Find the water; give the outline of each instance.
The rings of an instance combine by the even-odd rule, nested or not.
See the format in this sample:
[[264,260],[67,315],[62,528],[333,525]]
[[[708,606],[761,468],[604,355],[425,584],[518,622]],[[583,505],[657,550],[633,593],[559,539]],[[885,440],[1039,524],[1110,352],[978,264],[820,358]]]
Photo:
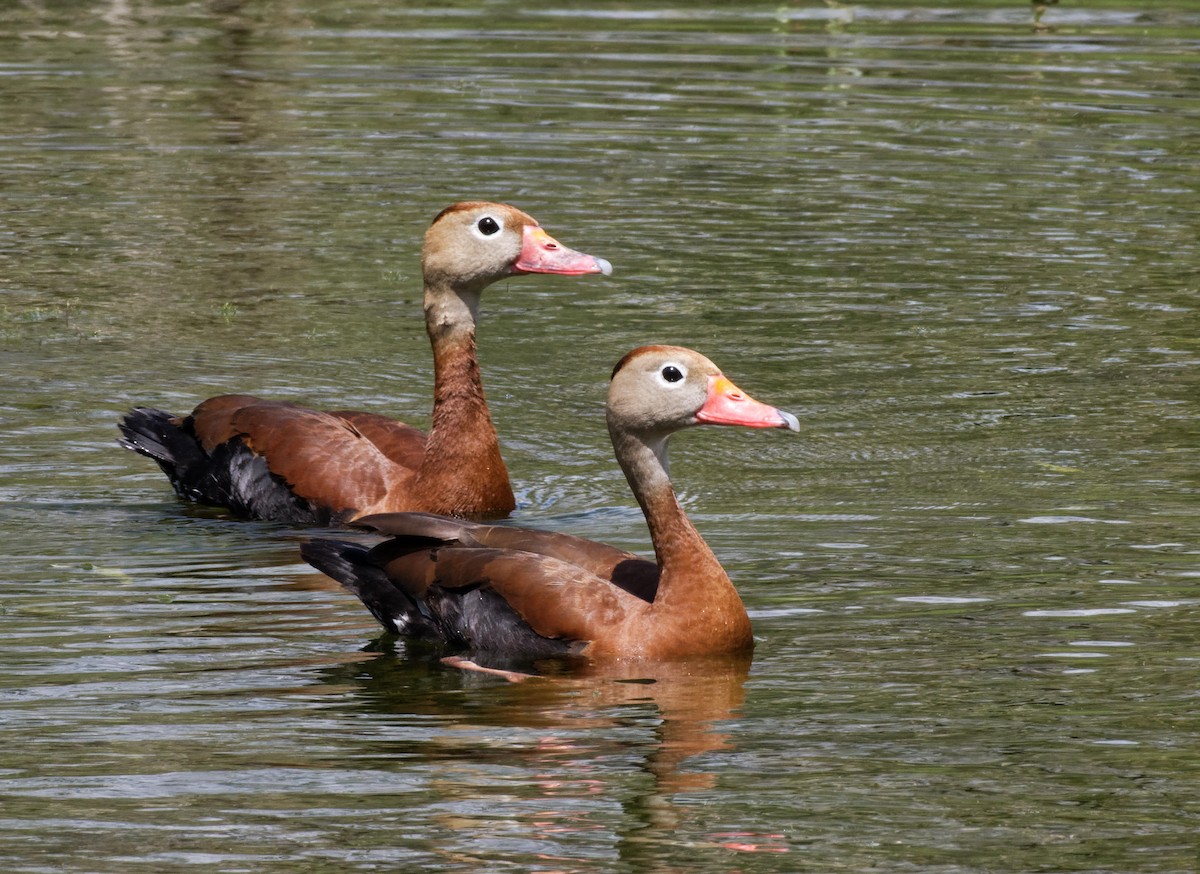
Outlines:
[[[1197,604],[1197,105],[1200,3],[1065,3],[1047,10],[1040,31],[1024,3],[706,4],[320,4],[27,4],[0,10],[1,368],[0,643],[0,856],[7,871],[295,870],[1181,872],[1197,868]],[[296,532],[179,504],[154,466],[114,446],[116,416],[136,402],[182,411],[208,395],[234,389],[427,421],[432,370],[419,308],[419,236],[440,207],[466,196],[514,201],[567,244],[613,260],[612,279],[515,279],[486,294],[480,340],[485,379],[525,522],[645,550],[649,542],[609,449],[600,414],[607,371],[629,347],[656,340],[699,347],[748,392],[800,415],[802,435],[700,430],[676,438],[672,469],[688,508],[744,595],[759,639],[753,665],[703,664],[515,685],[458,673],[385,642],[358,603],[297,561]]]

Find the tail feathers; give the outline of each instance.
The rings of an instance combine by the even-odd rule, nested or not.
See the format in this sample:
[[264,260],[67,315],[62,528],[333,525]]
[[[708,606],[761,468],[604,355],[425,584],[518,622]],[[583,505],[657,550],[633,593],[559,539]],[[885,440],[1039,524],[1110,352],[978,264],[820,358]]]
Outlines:
[[118,426],[123,436],[117,442],[124,447],[154,460],[164,472],[179,495],[193,501],[212,502],[199,487],[208,463],[208,456],[192,433],[182,426],[179,419],[171,414],[155,408],[139,407],[132,410],[119,421]]
[[433,620],[422,612],[420,605],[393,584],[382,569],[373,563],[367,549],[355,543],[326,539],[312,539],[301,544],[300,551],[304,560],[335,580],[356,595],[389,633],[430,640],[444,640],[444,636]]

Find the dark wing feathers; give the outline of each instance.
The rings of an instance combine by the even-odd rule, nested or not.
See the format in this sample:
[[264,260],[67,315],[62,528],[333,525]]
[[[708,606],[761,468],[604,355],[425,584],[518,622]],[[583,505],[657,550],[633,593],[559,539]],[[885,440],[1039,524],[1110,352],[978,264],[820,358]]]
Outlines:
[[436,590],[430,593],[429,607],[444,632],[445,641],[456,648],[470,652],[473,660],[496,666],[507,663],[511,665],[513,659],[526,660],[568,655],[578,649],[576,642],[539,635],[495,590],[485,586],[477,586],[464,590],[451,592]]
[[337,510],[367,506],[381,499],[387,491],[387,483],[394,475],[394,465],[346,420],[324,413],[275,402],[264,402],[239,409],[230,420],[230,429],[254,452],[266,458],[273,473],[283,478],[299,496],[323,502]]
[[[601,632],[622,625],[627,617],[648,608],[658,584],[658,565],[604,545],[557,533],[481,524],[421,513],[400,513],[375,515],[355,522],[391,535],[369,549],[340,547],[349,564],[338,566],[311,560],[312,547],[305,547],[305,558],[355,592],[378,618],[381,596],[376,593],[384,580],[404,602],[422,605],[423,615],[437,626],[445,643],[472,651],[531,657],[577,651]],[[380,619],[392,631],[396,624]]]
[[201,496],[191,498],[200,502],[225,506],[239,516],[312,526],[326,526],[341,518],[329,508],[296,494],[285,480],[272,471],[266,459],[255,453],[240,440],[232,439],[218,446],[210,455],[205,475],[205,487]]
[[412,476],[424,452],[425,436],[419,429],[374,414],[349,412],[325,413],[245,395],[221,395],[202,402],[190,416],[180,418],[155,408],[135,408],[122,419],[120,445],[156,460],[180,496],[196,502],[228,507],[241,516],[312,525],[329,525],[382,498],[390,488]]
[[576,641],[538,633],[488,580],[464,578],[459,571],[453,570],[454,584],[443,586],[434,582],[432,551],[426,547],[398,555],[381,565],[377,550],[342,541],[315,539],[301,544],[302,557],[355,594],[389,633],[435,641],[495,661],[495,657],[524,659],[566,655],[577,649]]
[[118,440],[120,445],[153,459],[164,472],[179,496],[193,502],[227,507],[239,515],[307,525],[329,525],[334,518],[329,509],[295,494],[284,479],[271,471],[266,460],[252,451],[239,439],[228,439],[207,451],[195,434],[192,417],[178,418],[164,411],[151,408],[136,408],[124,416],[118,425],[123,436]]
[[619,626],[628,612],[645,608],[645,603],[584,569],[559,559],[532,553],[498,549],[445,547],[406,554],[388,563],[384,570],[389,578],[415,597],[432,600],[431,592],[449,593],[485,587],[493,591],[541,637],[582,642],[591,641],[601,629]]

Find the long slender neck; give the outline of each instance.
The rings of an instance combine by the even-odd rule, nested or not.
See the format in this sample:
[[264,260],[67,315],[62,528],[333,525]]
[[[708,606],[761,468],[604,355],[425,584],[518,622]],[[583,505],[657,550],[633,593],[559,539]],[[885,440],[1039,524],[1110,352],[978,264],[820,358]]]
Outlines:
[[496,437],[487,406],[477,359],[476,321],[479,299],[478,293],[466,296],[450,291],[434,294],[427,288],[425,299],[426,326],[434,356],[434,399],[430,444],[436,444],[435,436],[443,441],[452,438],[455,428],[469,427],[472,433],[488,432],[495,443]]
[[695,597],[705,590],[716,590],[737,596],[727,576],[712,552],[685,514],[671,485],[668,470],[666,435],[646,437],[622,431],[610,425],[610,433],[618,459],[634,494],[645,515],[660,569],[660,583],[656,603],[667,603],[682,597]]
[[434,360],[434,397],[432,423],[417,481],[442,502],[435,510],[458,515],[494,515],[511,512],[513,499],[496,432],[487,405],[478,364],[475,334],[480,290],[464,290],[445,285],[426,285],[424,307]]
[[668,476],[665,435],[646,439],[614,429],[610,423],[610,430],[620,463],[646,517],[660,570],[659,583],[652,606],[653,625],[649,631],[663,634],[665,651],[680,655],[699,653],[750,652],[753,648],[753,636],[749,618],[739,595],[717,559],[686,516],[671,486]]

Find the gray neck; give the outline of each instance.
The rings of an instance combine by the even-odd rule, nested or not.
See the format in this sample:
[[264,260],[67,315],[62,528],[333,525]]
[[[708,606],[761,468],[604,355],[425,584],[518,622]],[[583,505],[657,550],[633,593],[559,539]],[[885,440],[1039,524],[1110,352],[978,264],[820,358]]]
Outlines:
[[458,338],[468,335],[473,337],[475,333],[482,289],[458,289],[445,285],[441,286],[426,286],[424,294],[424,309],[427,329],[431,340]]

